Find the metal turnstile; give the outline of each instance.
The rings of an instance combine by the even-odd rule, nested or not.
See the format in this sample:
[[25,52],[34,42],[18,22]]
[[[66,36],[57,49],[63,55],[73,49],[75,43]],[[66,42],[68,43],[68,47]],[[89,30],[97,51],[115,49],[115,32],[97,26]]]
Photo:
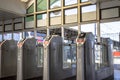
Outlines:
[[77,80],[95,80],[95,68],[94,53],[94,41],[95,39],[92,33],[80,33],[77,37],[76,41],[77,45]]
[[72,68],[72,64],[70,68],[64,68],[63,65],[63,47],[65,51],[66,48],[64,47],[68,47],[67,48],[71,46],[69,45],[64,45],[62,41],[63,41],[62,37],[57,35],[54,35],[46,37],[43,43],[44,49],[44,61],[43,76],[43,80],[71,80],[71,77],[75,76],[75,69]]
[[27,79],[31,80],[34,79],[32,80],[36,79],[35,80],[37,79],[42,80],[43,71],[42,67],[38,66],[39,64],[38,65],[38,60],[39,60],[37,51],[36,40],[35,38],[29,38],[27,39],[26,39],[18,43],[18,63],[17,76],[17,80],[23,80]]
[[[54,35],[46,37],[43,43],[44,49],[44,61],[43,76],[43,80],[59,80],[60,77],[59,73],[60,74],[59,70],[60,68],[59,67],[63,68],[62,67],[62,65],[59,58],[59,57],[61,57],[63,55],[60,55],[62,52],[62,38],[60,36],[56,35]],[[59,59],[59,64],[58,62]],[[58,58],[58,54],[59,56]]]
[[13,40],[5,40],[7,41],[2,41],[4,42],[0,43],[0,80],[16,80],[17,72],[17,42]]

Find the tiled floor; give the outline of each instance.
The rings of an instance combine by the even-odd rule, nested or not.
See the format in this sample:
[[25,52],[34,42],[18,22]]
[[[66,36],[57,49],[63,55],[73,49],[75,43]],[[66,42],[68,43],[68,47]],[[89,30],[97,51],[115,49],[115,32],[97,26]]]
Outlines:
[[120,80],[120,70],[114,70],[114,80]]

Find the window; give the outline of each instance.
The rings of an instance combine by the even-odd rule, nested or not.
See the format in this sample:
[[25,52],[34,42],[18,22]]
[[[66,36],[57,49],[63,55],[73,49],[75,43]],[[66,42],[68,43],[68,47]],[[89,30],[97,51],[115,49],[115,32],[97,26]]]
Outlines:
[[57,8],[61,7],[61,0],[50,0],[50,8]]
[[46,26],[47,26],[47,22],[46,24],[47,20],[46,22],[47,18],[47,17],[46,13],[42,14],[38,14],[37,17],[37,27]]
[[64,70],[66,68],[71,68],[71,56],[70,49],[70,45],[64,45],[63,52],[63,66]]
[[34,11],[34,4],[32,4],[27,10],[28,15],[29,13],[33,13]]
[[35,21],[34,20],[34,16],[28,16],[25,18],[25,22]]
[[77,22],[77,8],[72,8],[74,9],[69,9],[65,10],[65,23],[70,23]]
[[22,38],[22,32],[18,32],[20,33],[13,33],[13,39],[17,41],[20,41]]
[[38,67],[43,67],[43,59],[44,49],[42,45],[41,46],[37,46],[38,59]]
[[7,40],[11,40],[12,38],[12,33],[5,33],[4,36],[4,38],[2,39]]
[[50,12],[50,25],[60,25],[61,23],[61,11],[53,11],[55,12]]
[[90,24],[85,24],[81,25],[81,31],[84,32],[92,32],[96,37],[97,31],[96,30],[97,26],[96,23],[92,23]]
[[37,11],[42,11],[47,9],[47,0],[37,0]]
[[65,6],[70,5],[77,4],[77,0],[64,0],[65,2]]
[[25,19],[25,28],[34,28],[34,16],[33,15],[31,16],[27,16]]
[[90,5],[86,6],[82,6],[81,9],[82,13],[81,11],[82,15],[82,21],[87,21],[96,20],[96,5]]

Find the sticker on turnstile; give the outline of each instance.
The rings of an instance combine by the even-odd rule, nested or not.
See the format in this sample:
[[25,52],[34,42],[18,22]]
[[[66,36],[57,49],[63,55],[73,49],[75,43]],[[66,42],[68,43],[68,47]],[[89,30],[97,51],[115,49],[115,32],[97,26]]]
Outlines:
[[48,46],[49,42],[50,41],[45,41],[43,42],[44,46]]
[[23,43],[24,42],[20,42],[20,44],[19,42],[17,46],[20,48],[22,47]]
[[79,44],[83,44],[85,42],[85,38],[79,38],[81,39],[77,39],[76,42]]

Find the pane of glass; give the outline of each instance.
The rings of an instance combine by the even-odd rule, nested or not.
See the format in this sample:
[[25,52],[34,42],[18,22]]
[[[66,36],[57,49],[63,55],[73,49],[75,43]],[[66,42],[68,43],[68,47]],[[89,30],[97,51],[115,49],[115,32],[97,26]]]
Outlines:
[[25,18],[25,28],[34,28],[34,16],[29,16]]
[[100,69],[100,64],[102,63],[101,60],[102,59],[101,56],[102,52],[101,54],[101,46],[96,44],[95,47],[95,68],[96,70]]
[[88,5],[90,6],[85,6],[81,7],[82,15],[82,21],[87,21],[96,20],[96,5]]
[[29,32],[24,32],[25,39],[26,38],[30,38],[34,37],[34,31],[27,31]]
[[13,39],[17,41],[20,41],[22,38],[22,32],[17,32],[19,33],[13,33]]
[[41,46],[39,46],[37,47],[38,55],[38,67],[43,67],[43,56],[44,50],[42,49],[45,49]]
[[119,41],[120,40],[119,36],[120,30],[120,21],[116,21],[114,22],[110,22],[102,23],[100,24],[101,28],[100,27],[101,31],[101,36],[105,38],[109,38],[108,37],[113,40],[115,41]]
[[68,46],[66,45],[64,45],[64,46],[63,50],[64,48],[63,55],[63,68],[71,68],[71,59],[70,48],[69,44]]
[[50,0],[50,8],[57,8],[61,7],[61,0]]
[[[97,70],[101,68],[107,67],[109,65],[108,61],[108,57],[107,46],[103,44],[99,45],[95,45],[95,58],[96,68],[95,66],[96,70]],[[106,40],[105,39],[101,39],[103,40],[100,42],[104,43],[108,43],[104,41]]]
[[65,2],[65,6],[75,4],[77,4],[77,0],[64,0]]
[[47,8],[47,0],[37,0],[37,11],[40,11],[48,9]]
[[29,22],[34,20],[34,16],[29,16],[25,18],[25,22]]
[[4,36],[4,38],[2,39],[7,40],[11,40],[12,38],[12,33],[5,33]]
[[56,25],[61,24],[61,11],[53,11],[55,12],[50,12],[50,25]]
[[69,9],[65,10],[65,23],[70,23],[77,22],[77,8],[72,8],[74,9]]
[[96,37],[97,30],[96,32],[97,25],[96,27],[96,23],[90,23],[92,24],[87,24],[81,25],[81,31],[84,32],[92,32]]
[[33,13],[34,11],[34,4],[33,4],[27,9],[27,13]]
[[4,41],[2,39],[2,34],[0,34],[0,42]]
[[71,46],[71,50],[72,54],[71,53],[72,57],[72,64],[76,64],[76,44],[72,44]]
[[37,27],[46,26],[47,26],[46,19],[47,21],[47,17],[46,13],[44,14],[38,14],[37,17]]
[[43,59],[44,61],[43,56],[44,52],[43,43],[44,38],[45,40],[46,34],[46,30],[40,30],[42,31],[37,31],[37,37],[36,35],[37,42],[37,46],[38,60],[38,67],[43,67]]
[[81,2],[87,2],[89,0],[81,0]]

